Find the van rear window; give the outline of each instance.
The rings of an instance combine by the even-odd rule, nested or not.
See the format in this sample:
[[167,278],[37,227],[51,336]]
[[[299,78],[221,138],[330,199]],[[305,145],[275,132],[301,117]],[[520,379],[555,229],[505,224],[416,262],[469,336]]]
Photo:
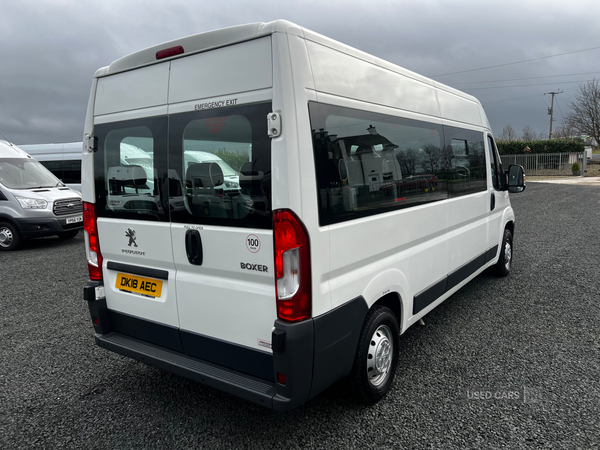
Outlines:
[[169,214],[164,202],[164,188],[161,181],[165,178],[167,167],[166,147],[167,117],[160,117],[107,124],[97,125],[95,130],[99,143],[99,149],[95,156],[95,169],[97,204],[97,211],[99,216],[126,218],[138,220],[168,221]]
[[170,116],[169,160],[170,164],[169,179],[172,221],[177,222],[255,228],[271,228],[271,143],[267,131],[267,115],[271,110],[271,103],[245,105],[179,114]]
[[95,129],[99,147],[95,157],[95,172],[98,216],[109,217],[254,228],[271,228],[271,143],[267,131],[267,115],[271,110],[270,102],[182,113],[166,116],[97,125]]

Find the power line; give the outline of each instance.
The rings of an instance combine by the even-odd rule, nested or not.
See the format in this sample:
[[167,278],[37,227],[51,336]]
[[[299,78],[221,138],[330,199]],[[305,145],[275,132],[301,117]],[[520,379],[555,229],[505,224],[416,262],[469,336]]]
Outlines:
[[435,75],[429,76],[432,78],[450,75],[459,74],[488,69],[501,67],[518,64],[546,59],[561,56],[589,51],[594,50],[600,49],[600,45],[599,47],[595,47],[563,53],[535,58],[519,61],[501,64],[490,66],[467,70],[449,73]]
[[494,103],[498,103],[507,101],[518,100],[527,99],[535,97],[540,97],[544,98],[542,94],[533,94],[535,95],[524,96],[514,97],[506,99],[506,98],[496,100],[486,101],[481,101],[481,103],[485,105]]
[[579,73],[559,75],[534,77],[519,78],[500,80],[479,81],[465,82],[452,83],[452,86],[468,84],[477,84],[490,83],[501,82],[520,81],[536,79],[542,79],[560,77],[572,76],[581,75],[598,74],[599,72],[589,72],[585,73]]
[[558,101],[558,97],[556,100],[556,103],[558,107],[564,123],[565,119],[565,118],[561,108]]
[[532,84],[522,85],[500,86],[485,87],[473,88],[462,88],[462,90],[467,91],[477,90],[500,89],[510,88],[525,87],[531,87],[549,85],[563,84],[578,83],[588,82],[592,80],[580,80],[578,81],[552,82],[546,83]]

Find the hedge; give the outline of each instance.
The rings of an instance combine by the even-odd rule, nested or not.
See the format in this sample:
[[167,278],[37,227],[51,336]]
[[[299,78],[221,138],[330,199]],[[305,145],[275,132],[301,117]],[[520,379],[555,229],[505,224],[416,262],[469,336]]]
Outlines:
[[551,140],[527,141],[497,141],[498,152],[502,155],[509,155],[522,154],[527,153],[523,150],[527,147],[530,148],[529,154],[550,153],[567,153],[584,152],[584,145],[582,142],[569,139],[553,139]]

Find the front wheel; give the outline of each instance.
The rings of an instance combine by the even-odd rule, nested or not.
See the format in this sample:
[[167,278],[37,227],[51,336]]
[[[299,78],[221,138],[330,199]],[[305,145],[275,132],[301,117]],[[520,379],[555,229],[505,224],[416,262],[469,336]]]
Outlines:
[[0,222],[0,251],[10,251],[19,249],[23,245],[23,240],[19,232],[14,225],[8,222]]
[[505,228],[504,232],[503,239],[500,251],[500,256],[498,261],[494,267],[494,271],[498,276],[505,277],[509,275],[512,267],[513,244],[513,240],[511,231]]
[[358,399],[367,404],[373,404],[383,398],[392,384],[398,361],[399,337],[398,324],[395,316],[389,308],[381,306],[374,306],[367,315],[361,332],[350,379],[353,392]]

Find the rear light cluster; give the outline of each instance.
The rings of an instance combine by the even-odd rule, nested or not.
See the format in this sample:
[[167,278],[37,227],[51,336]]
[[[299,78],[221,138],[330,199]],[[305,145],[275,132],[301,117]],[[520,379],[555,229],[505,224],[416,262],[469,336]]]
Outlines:
[[279,319],[291,322],[301,321],[311,317],[311,284],[309,243],[308,234],[303,224],[291,210],[278,210],[274,212],[273,223],[276,277],[277,312]]
[[91,280],[102,281],[102,256],[100,252],[99,241],[95,208],[94,204],[83,202],[83,218],[85,243],[89,274]]

